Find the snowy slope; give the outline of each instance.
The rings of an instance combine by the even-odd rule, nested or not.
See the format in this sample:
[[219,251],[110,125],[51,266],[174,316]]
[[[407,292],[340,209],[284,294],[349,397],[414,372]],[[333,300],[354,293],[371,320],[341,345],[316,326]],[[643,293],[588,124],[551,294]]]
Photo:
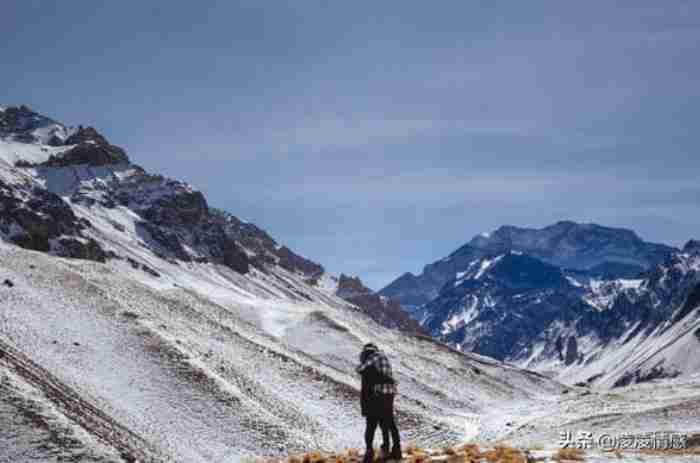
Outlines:
[[[407,336],[375,324],[343,303],[307,287],[311,301],[286,298],[272,279],[243,277],[226,268],[203,264],[174,265],[165,262],[155,267],[162,277],[152,277],[121,262],[104,264],[62,259],[2,244],[0,276],[10,279],[15,286],[0,290],[0,340],[23,353],[155,448],[154,455],[167,455],[181,461],[221,461],[241,455],[270,454],[313,448],[331,450],[360,444],[362,422],[358,412],[357,379],[351,371],[362,344],[370,340],[380,342],[394,362],[400,383],[399,411],[406,439],[432,445],[459,441],[464,433],[464,414],[487,413],[506,403],[535,403],[556,396],[562,387],[541,377],[487,359],[459,354],[425,339]],[[281,274],[289,283],[303,287],[304,283],[291,274]],[[2,360],[4,374],[13,371],[13,364]],[[486,432],[498,432],[499,422]]]

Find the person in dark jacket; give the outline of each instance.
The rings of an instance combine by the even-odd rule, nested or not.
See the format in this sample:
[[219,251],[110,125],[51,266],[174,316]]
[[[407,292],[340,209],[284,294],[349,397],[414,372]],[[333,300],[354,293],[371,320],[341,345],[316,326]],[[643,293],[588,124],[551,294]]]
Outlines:
[[[361,404],[363,415],[366,419],[365,441],[366,451],[364,458],[365,463],[371,462],[374,456],[373,447],[374,434],[378,425],[382,428],[383,442],[382,448],[384,455],[391,459],[402,459],[399,433],[395,422],[393,406],[397,388],[389,360],[384,353],[379,350],[376,345],[369,343],[364,346],[360,356],[360,364],[356,370],[363,377],[363,386],[361,394]],[[389,433],[393,444],[389,454]]]
[[[373,365],[368,365],[361,373],[361,413],[363,417],[368,417],[376,415],[375,411],[377,407],[373,400],[373,390],[375,385],[381,383],[381,378],[378,369]],[[390,441],[389,434],[389,430],[383,421],[379,421],[379,425],[382,433],[382,455],[385,457],[389,455]],[[368,422],[367,429],[371,428]],[[372,431],[372,441],[374,435]]]

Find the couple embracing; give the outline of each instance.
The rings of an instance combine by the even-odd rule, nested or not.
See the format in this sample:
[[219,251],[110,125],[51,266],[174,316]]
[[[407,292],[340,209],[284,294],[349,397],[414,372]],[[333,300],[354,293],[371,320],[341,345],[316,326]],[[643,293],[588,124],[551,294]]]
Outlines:
[[381,429],[383,441],[382,448],[383,459],[400,460],[402,457],[399,434],[394,415],[394,401],[397,390],[396,382],[393,376],[391,366],[385,354],[378,349],[376,345],[369,343],[364,346],[360,355],[360,364],[356,370],[362,376],[361,399],[362,415],[366,417],[365,441],[366,448],[363,463],[370,463],[374,460],[373,442],[377,425]]

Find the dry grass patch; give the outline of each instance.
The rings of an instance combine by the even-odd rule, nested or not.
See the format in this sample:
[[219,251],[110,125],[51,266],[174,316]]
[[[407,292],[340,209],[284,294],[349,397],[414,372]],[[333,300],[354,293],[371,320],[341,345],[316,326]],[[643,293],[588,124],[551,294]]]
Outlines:
[[692,433],[687,436],[687,448],[673,449],[642,449],[631,452],[658,456],[661,455],[674,455],[681,456],[696,455],[700,456],[700,433]]
[[465,444],[457,447],[445,448],[442,452],[443,455],[447,456],[446,463],[477,463],[481,462],[482,454],[477,445],[473,444]]
[[481,458],[481,452],[479,448],[476,444],[465,444],[458,449],[465,454],[471,459],[477,461]]
[[683,456],[692,455],[696,455],[700,456],[700,447],[690,447],[683,449],[643,449],[633,452],[635,453],[639,453],[651,455],[674,455]]
[[492,463],[527,463],[527,460],[524,454],[520,450],[503,445],[499,445],[494,448],[483,453],[481,455],[487,462]]
[[310,452],[303,454],[301,459],[303,463],[325,463],[326,459],[323,455],[318,452]]
[[583,450],[574,448],[560,448],[554,456],[553,459],[560,462],[571,461],[577,462],[578,461],[584,461],[585,459]]
[[404,456],[408,463],[423,463],[427,462],[430,456],[428,452],[424,450],[419,448],[414,444],[409,444],[404,450]]

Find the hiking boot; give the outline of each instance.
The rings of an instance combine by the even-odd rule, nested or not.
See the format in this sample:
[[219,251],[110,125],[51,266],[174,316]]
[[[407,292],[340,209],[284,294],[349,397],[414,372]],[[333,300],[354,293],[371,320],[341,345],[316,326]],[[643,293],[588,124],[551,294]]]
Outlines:
[[389,456],[389,459],[396,460],[400,460],[403,458],[402,453],[400,446],[394,446]]
[[365,452],[363,459],[363,463],[372,463],[374,459],[374,454],[373,450],[370,449]]

